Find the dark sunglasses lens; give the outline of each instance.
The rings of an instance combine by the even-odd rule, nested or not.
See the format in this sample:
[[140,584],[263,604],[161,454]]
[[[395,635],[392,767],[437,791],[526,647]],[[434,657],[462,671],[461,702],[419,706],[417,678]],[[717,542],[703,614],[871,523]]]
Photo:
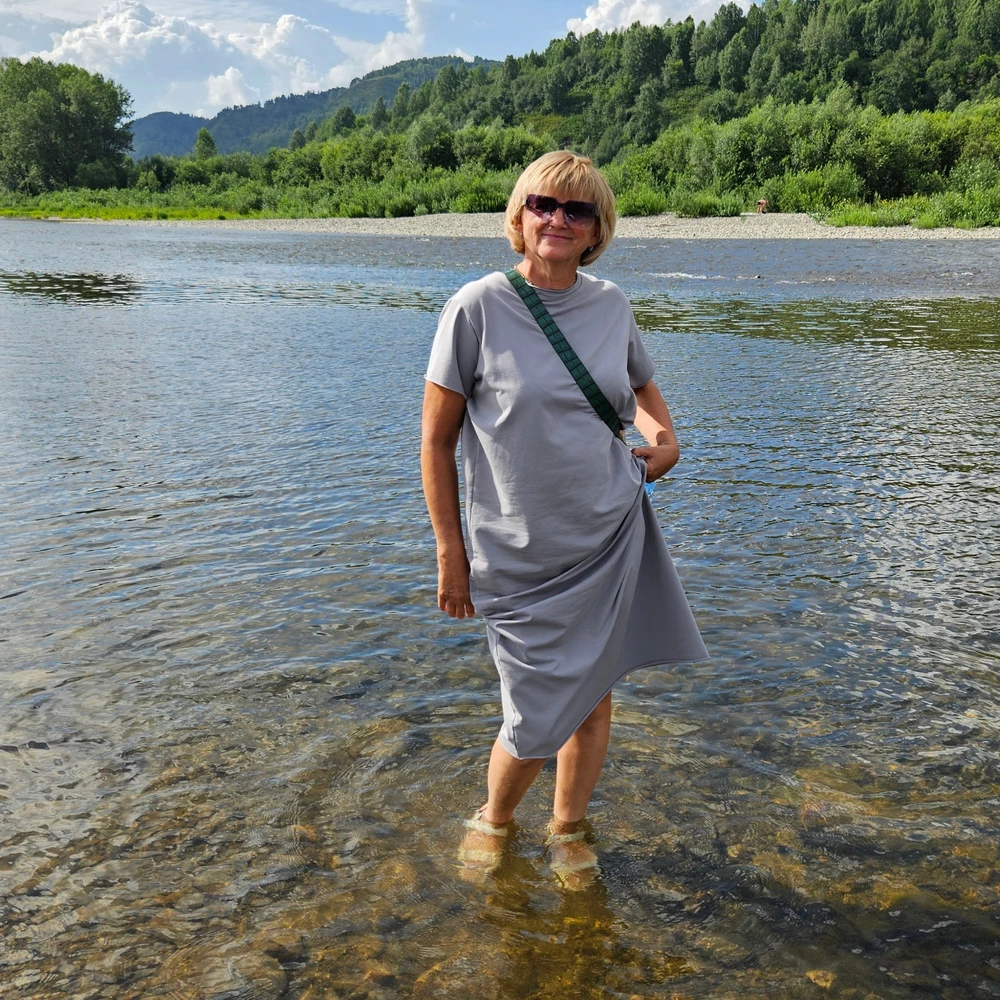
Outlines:
[[567,201],[564,206],[564,212],[568,220],[583,221],[593,219],[596,215],[596,204],[584,201]]
[[555,198],[548,196],[532,195],[528,195],[526,199],[526,204],[532,210],[544,214],[551,214],[555,212],[559,206],[559,202]]

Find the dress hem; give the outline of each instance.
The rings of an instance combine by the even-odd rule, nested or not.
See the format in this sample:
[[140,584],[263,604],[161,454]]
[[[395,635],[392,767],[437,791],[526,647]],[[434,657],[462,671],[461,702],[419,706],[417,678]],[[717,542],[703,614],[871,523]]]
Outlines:
[[521,760],[547,759],[555,755],[576,732],[607,694],[612,691],[615,685],[625,677],[635,671],[673,664],[702,662],[711,658],[711,653],[696,657],[681,657],[669,659],[660,658],[640,664],[630,666],[619,674],[585,712],[566,737],[555,749],[548,752],[521,756],[516,751],[516,747],[504,736],[502,728],[498,738],[500,743],[507,752],[516,759]]

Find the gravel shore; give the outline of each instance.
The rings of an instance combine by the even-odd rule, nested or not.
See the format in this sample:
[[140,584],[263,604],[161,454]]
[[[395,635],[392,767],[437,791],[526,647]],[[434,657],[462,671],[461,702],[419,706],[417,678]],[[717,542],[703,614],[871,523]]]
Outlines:
[[[834,227],[818,222],[806,214],[745,214],[739,217],[690,219],[668,214],[646,217],[628,217],[619,219],[616,236],[627,239],[667,238],[672,239],[856,239],[899,240],[1000,239],[1000,227],[969,229],[942,228],[929,230],[906,227]],[[503,236],[503,217],[502,213],[482,214],[459,214],[455,213],[406,218],[382,219],[375,218],[176,220],[110,220],[106,224],[231,229],[258,231],[370,234],[392,236],[492,238]],[[51,220],[81,222],[100,222],[105,220]]]

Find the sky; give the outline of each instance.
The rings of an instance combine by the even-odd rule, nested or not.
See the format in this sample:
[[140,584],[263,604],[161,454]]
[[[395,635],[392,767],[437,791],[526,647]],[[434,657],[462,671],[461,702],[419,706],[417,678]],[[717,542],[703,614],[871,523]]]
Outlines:
[[404,59],[449,54],[495,58],[545,49],[550,40],[571,31],[612,30],[639,21],[650,24],[686,18],[710,19],[723,0],[595,0],[468,0],[147,0],[45,0],[0,0],[0,56],[40,57],[57,62],[70,62],[113,79],[130,91],[136,118],[160,110],[212,116],[224,107],[261,102],[275,96],[347,86],[353,78]]

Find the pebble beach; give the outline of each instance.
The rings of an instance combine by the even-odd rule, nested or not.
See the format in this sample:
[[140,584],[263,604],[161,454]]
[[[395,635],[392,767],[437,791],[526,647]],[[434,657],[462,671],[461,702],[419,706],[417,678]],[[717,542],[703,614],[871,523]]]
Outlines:
[[[818,221],[804,213],[746,213],[740,216],[716,218],[683,218],[668,213],[654,216],[620,218],[615,235],[627,239],[647,239],[651,238],[724,240],[803,239],[947,240],[1000,239],[1000,227],[919,229],[911,227],[835,227]],[[464,214],[450,213],[400,218],[338,218],[183,220],[53,220],[48,221],[103,222],[116,225],[177,226],[287,232],[369,234],[386,236],[491,238],[503,236],[503,213]]]

